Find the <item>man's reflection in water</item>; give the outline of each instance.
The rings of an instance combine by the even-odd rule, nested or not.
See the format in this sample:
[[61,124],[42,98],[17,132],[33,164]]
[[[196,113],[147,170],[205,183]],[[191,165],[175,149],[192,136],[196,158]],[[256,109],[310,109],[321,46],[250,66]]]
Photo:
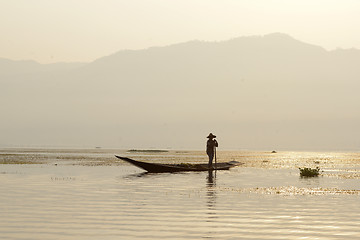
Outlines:
[[214,171],[209,170],[211,171],[208,171],[207,182],[207,196],[208,202],[207,200],[207,205],[209,209],[213,209],[215,207],[216,199],[216,174],[214,178],[213,173]]
[[214,237],[218,232],[217,228],[214,228],[219,220],[217,215],[216,204],[216,173],[214,176],[214,171],[209,170],[211,171],[208,171],[206,187],[207,189],[206,198],[207,196],[207,208],[206,212],[207,216],[206,223],[207,221],[207,232],[205,236],[202,237],[204,238],[214,239]]

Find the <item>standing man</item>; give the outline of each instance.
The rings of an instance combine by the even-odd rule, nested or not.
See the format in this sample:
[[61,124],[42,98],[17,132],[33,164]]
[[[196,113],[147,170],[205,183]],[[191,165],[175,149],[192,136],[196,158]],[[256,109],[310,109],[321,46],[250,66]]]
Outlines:
[[209,158],[208,168],[212,168],[212,164],[214,156],[215,148],[218,147],[218,143],[215,138],[217,137],[211,133],[206,137],[208,138],[206,152]]

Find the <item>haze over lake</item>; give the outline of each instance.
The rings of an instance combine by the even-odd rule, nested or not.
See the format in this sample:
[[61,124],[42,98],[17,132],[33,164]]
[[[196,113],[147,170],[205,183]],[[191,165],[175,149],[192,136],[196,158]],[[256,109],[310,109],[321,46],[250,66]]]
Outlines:
[[358,239],[360,235],[359,209],[360,180],[360,61],[359,0],[330,1],[326,0],[195,0],[90,0],[18,0],[0,1],[0,233],[1,239],[21,240],[84,239],[233,239]]
[[219,42],[192,41],[161,47],[156,47],[140,50],[123,50],[89,63],[74,63],[40,64],[33,61],[16,61],[0,59],[0,103],[1,107],[0,142],[3,146],[61,146],[139,148],[203,149],[203,141],[210,130],[217,134],[223,148],[234,149],[359,150],[360,116],[359,77],[360,50],[354,49],[339,49],[331,51],[297,40],[286,34],[275,33],[262,36],[241,37]]

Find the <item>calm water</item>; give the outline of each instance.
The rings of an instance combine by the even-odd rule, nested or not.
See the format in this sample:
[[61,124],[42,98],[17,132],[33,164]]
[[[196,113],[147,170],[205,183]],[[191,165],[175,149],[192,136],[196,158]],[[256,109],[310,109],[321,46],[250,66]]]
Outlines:
[[[0,161],[8,163],[28,163],[39,162],[43,164],[0,164],[0,229],[1,239],[249,239],[360,239],[360,153],[310,153],[288,152],[274,154],[262,152],[219,152],[219,161],[238,160],[246,164],[228,171],[219,171],[213,174],[208,173],[144,174],[142,170],[118,161],[112,156],[116,153],[139,159],[162,162],[207,162],[203,152],[134,153],[112,150],[22,150],[4,149],[0,151]],[[324,170],[322,176],[315,178],[300,178],[298,167],[316,167],[317,166]]]

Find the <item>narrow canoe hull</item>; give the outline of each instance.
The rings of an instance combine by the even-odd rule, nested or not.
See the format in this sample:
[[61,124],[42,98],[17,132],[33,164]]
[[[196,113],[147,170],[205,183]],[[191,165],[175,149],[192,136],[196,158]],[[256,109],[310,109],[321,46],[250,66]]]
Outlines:
[[217,162],[216,167],[212,168],[209,169],[207,164],[192,164],[189,166],[184,166],[176,164],[166,164],[150,163],[139,161],[138,161],[128,158],[114,155],[118,158],[132,164],[149,172],[155,173],[170,172],[179,172],[194,171],[198,172],[201,171],[222,170],[228,170],[232,167],[234,167],[240,165],[240,163],[235,161],[224,163],[218,163]]

